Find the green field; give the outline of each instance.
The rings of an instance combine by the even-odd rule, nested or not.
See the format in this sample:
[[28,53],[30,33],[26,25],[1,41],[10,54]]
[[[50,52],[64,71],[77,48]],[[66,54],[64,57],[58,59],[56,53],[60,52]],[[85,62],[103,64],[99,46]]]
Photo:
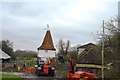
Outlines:
[[[31,68],[33,68],[36,63],[37,59],[38,58],[34,58],[22,57],[16,57],[17,61],[18,61],[17,64],[20,65],[24,65],[22,64],[26,63],[26,67]],[[18,62],[21,60],[22,60],[22,62]]]
[[8,74],[0,74],[2,78],[2,80],[25,80],[19,76]]

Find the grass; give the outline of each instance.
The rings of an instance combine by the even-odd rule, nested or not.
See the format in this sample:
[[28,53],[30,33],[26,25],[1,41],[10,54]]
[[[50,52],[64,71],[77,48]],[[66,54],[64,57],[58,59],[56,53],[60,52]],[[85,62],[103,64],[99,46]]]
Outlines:
[[17,62],[18,66],[19,65],[21,64],[22,66],[25,62],[26,63],[26,67],[31,68],[33,68],[36,63],[37,59],[38,58],[30,57],[31,58],[25,57],[16,57],[17,60],[22,60],[22,62]]
[[25,80],[19,76],[9,74],[0,74],[1,75],[2,75],[2,80]]

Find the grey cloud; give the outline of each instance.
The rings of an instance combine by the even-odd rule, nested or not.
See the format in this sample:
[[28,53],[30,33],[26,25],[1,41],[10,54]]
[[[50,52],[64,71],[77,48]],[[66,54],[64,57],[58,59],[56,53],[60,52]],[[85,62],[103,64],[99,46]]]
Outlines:
[[7,29],[3,30],[2,35],[4,40],[5,39],[10,39],[8,40],[13,41],[14,50],[15,49],[25,49],[32,50],[36,50],[36,49],[41,43],[43,36],[44,33],[34,31],[34,30],[30,33],[27,32],[27,35],[26,32],[21,33],[23,32],[14,32],[14,29],[13,31],[5,30]]
[[[55,16],[56,18],[56,15],[59,20],[59,17],[62,21],[61,14],[63,10],[69,3],[51,3],[51,4],[46,2],[42,3],[32,3],[26,2],[28,3],[23,2],[19,3],[14,3],[14,2],[12,3],[3,3],[3,12],[7,14],[3,14],[2,24],[3,28],[3,38],[7,38],[14,42],[14,48],[17,49],[23,49],[36,50],[37,47],[40,46],[41,43],[43,39],[45,32],[43,29],[46,28],[46,24],[48,23],[49,25],[49,21],[51,21],[50,24],[51,31],[55,44],[57,44],[58,40],[62,38],[64,40],[70,40],[72,44],[81,44],[89,42],[94,42],[92,32],[99,29],[99,28],[102,24],[101,25],[103,18],[106,19],[107,19],[112,16],[117,12],[117,9],[112,9],[113,6],[117,6],[116,5],[112,5],[112,3],[110,3],[111,5],[106,4],[107,7],[105,12],[101,10],[98,10],[98,12],[94,12],[88,13],[92,15],[92,20],[89,20],[85,22],[81,22],[74,20],[70,21],[71,22],[75,23],[71,25],[61,25],[54,22],[53,22],[54,24],[51,23]],[[39,19],[41,20],[37,22],[37,24],[31,21],[27,23],[21,22],[20,21],[19,23],[21,16],[23,20],[27,17],[29,21],[29,17],[32,21],[33,18],[40,20]],[[14,16],[16,19],[10,17]],[[65,24],[70,24],[68,20],[68,23]]]
[[50,4],[46,2],[45,3],[37,2],[3,2],[2,5],[3,12],[4,10],[13,15],[23,16],[28,17],[26,16],[31,17],[36,17],[40,15],[41,17],[45,16],[43,17],[47,17],[56,13],[57,14],[61,10],[62,6],[60,5],[64,5],[65,7],[65,4],[63,3],[52,3]]

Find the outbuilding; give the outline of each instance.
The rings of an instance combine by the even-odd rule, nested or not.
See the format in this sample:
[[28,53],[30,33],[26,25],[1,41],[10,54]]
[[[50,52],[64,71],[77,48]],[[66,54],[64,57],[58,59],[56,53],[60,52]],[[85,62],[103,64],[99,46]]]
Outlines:
[[9,61],[11,58],[11,56],[10,56],[4,52],[0,49],[0,59],[2,62],[7,61]]
[[56,50],[54,46],[51,33],[49,27],[49,25],[47,25],[47,28],[45,36],[42,43],[40,47],[38,47],[38,56],[37,54],[38,60],[43,60],[47,62],[52,65],[56,64],[55,63],[56,51]]

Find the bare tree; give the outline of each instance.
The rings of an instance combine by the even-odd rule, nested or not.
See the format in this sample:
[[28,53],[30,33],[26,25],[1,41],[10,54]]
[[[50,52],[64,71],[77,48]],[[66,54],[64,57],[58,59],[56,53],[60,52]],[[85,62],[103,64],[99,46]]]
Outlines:
[[[105,63],[104,61],[105,64],[113,63],[112,69],[106,74],[110,74],[106,76],[111,76],[111,75],[114,77],[117,77],[118,73],[116,72],[120,72],[118,69],[119,65],[118,67],[119,63],[118,63],[120,59],[120,57],[117,56],[120,56],[119,52],[120,54],[120,33],[118,29],[118,16],[116,16],[114,17],[108,21],[104,23],[105,30],[104,41],[104,45],[105,43],[104,48],[105,50],[104,55],[104,59]],[[102,32],[97,32],[100,34],[96,34],[99,36],[99,42],[98,42],[100,49],[101,47],[101,45],[103,41],[103,38],[100,37],[104,35],[100,33]],[[114,72],[114,76],[113,76],[113,72]]]
[[66,42],[65,42],[61,39],[60,39],[58,44],[59,54],[60,54],[65,58],[63,59],[67,58],[68,53],[70,50],[70,41],[69,40]]

